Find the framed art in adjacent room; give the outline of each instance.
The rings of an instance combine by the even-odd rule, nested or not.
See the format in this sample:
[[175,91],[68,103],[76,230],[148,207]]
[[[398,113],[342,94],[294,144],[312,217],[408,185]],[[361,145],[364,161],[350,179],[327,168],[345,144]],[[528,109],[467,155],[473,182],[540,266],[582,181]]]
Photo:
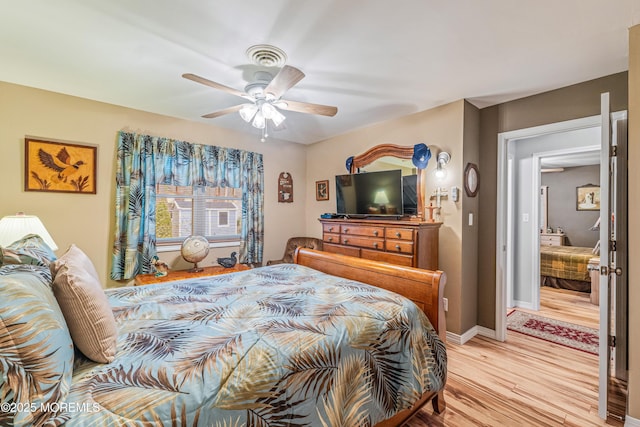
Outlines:
[[592,184],[588,184],[576,188],[576,211],[596,211],[600,210],[600,187]]
[[96,194],[97,146],[25,137],[25,168],[24,187],[25,191],[59,192]]
[[329,200],[329,181],[327,180],[323,180],[319,181],[316,181],[316,200],[320,201],[325,200]]

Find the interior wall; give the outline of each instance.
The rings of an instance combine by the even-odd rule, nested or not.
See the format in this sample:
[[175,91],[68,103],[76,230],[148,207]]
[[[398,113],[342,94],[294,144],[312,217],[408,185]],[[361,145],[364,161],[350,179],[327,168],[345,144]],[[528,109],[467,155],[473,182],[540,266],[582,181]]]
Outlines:
[[636,166],[640,163],[640,24],[630,28],[629,41],[629,86],[628,159],[629,165],[635,165],[628,168],[628,231],[629,285],[628,305],[629,309],[629,350],[628,409],[627,414],[636,420],[636,426],[640,421],[640,335],[633,332],[640,324],[640,298],[640,264],[636,261],[640,259],[640,184],[640,168]]
[[[462,234],[461,244],[462,248],[461,295],[473,295],[475,298],[463,298],[461,302],[461,333],[465,332],[477,325],[478,300],[478,243],[479,229],[478,225],[479,201],[482,196],[479,190],[475,197],[470,197],[465,193],[463,181],[459,189],[462,206],[461,224]],[[469,162],[479,165],[480,153],[480,116],[479,109],[465,101],[464,108],[464,133],[462,167],[463,172]],[[479,171],[480,182],[483,180]]]
[[[234,132],[208,124],[173,118],[36,89],[0,82],[0,153],[4,161],[0,174],[0,180],[3,184],[0,216],[14,214],[19,211],[39,216],[60,248],[56,254],[61,255],[72,242],[88,254],[94,263],[99,275],[107,286],[120,286],[109,279],[114,231],[115,168],[117,132],[123,130],[179,139],[195,143],[237,148],[262,153],[264,161],[265,211],[264,260],[280,258],[288,237],[303,234],[305,230],[306,168],[306,146],[270,139],[265,143],[259,143],[259,136]],[[98,146],[97,195],[24,191],[24,139],[26,135]],[[277,203],[277,177],[282,170],[291,173],[294,181],[294,203]],[[180,257],[179,252],[160,253],[161,259],[169,263],[172,268],[183,268],[191,266]],[[201,265],[214,265],[218,256],[227,256],[234,248],[220,248],[211,251]]]
[[[311,191],[307,193],[307,235],[313,237],[322,237],[322,232],[318,218],[323,212],[336,212],[335,185],[335,175],[348,173],[345,164],[348,157],[360,154],[379,144],[391,144],[412,146],[418,143],[424,143],[430,147],[432,155],[427,167],[426,199],[428,202],[438,185],[448,189],[455,185],[462,189],[463,161],[463,126],[465,102],[461,100],[443,106],[363,128],[310,145],[307,152],[307,181],[311,187],[317,180],[330,180],[329,201],[315,201],[315,194]],[[475,285],[470,285],[474,290],[463,295],[462,278],[462,206],[460,202],[456,203],[446,197],[442,202],[442,217],[444,222],[439,232],[439,268],[447,273],[447,283],[445,287],[445,295],[449,300],[449,310],[446,315],[448,331],[458,334],[462,332],[463,300],[465,306],[477,307]],[[434,176],[436,155],[441,151],[448,151],[451,155],[451,160],[447,167],[447,177],[437,185]]]
[[478,308],[478,324],[489,329],[495,329],[496,267],[497,169],[497,137],[499,133],[580,118],[588,117],[600,114],[600,93],[610,92],[611,111],[628,110],[628,95],[627,72],[623,72],[582,83],[486,108],[481,110],[480,132],[481,136],[480,169],[482,177],[479,222],[480,235],[478,252],[479,260],[478,294],[480,298]]
[[570,167],[561,172],[543,173],[541,177],[541,184],[548,186],[548,225],[555,231],[559,226],[564,230],[566,244],[570,246],[587,247],[593,248],[599,239],[599,232],[590,230],[599,217],[599,211],[577,211],[576,206],[576,188],[588,184],[599,185],[600,165],[589,165],[588,166]]

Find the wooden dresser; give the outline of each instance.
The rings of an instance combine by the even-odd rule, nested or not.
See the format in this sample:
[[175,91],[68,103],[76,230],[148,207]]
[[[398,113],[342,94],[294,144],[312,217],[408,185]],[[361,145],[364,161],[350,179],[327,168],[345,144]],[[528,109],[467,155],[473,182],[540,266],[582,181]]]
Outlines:
[[555,233],[540,233],[540,246],[565,246],[565,234]]
[[338,253],[351,256],[401,265],[434,270],[438,269],[438,259],[439,229],[442,223],[433,223],[410,220],[327,219],[319,219],[323,228],[323,251]]

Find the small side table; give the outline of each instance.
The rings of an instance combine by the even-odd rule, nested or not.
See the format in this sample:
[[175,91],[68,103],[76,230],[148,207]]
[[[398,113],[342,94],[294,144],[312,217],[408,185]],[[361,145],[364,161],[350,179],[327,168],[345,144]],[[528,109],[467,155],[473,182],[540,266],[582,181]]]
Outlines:
[[251,268],[247,265],[238,263],[233,267],[229,268],[225,268],[221,266],[215,266],[203,267],[201,272],[191,272],[188,270],[170,270],[166,276],[155,276],[155,273],[137,275],[134,280],[134,285],[139,286],[166,282],[186,279],[198,277],[219,275],[248,270]]

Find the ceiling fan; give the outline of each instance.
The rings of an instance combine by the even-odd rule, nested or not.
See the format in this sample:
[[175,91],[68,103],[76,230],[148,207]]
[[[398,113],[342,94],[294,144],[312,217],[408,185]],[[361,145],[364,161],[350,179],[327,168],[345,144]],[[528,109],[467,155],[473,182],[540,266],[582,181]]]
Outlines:
[[276,128],[280,126],[286,117],[280,110],[285,110],[333,117],[337,112],[337,107],[282,99],[283,94],[306,76],[302,71],[292,66],[284,65],[274,77],[268,71],[257,71],[254,75],[254,80],[245,86],[244,92],[190,73],[182,74],[183,78],[244,98],[250,102],[241,104],[203,115],[204,118],[214,118],[231,113],[238,112],[243,120],[255,127],[263,131],[262,142],[268,136],[267,124],[270,120]]

